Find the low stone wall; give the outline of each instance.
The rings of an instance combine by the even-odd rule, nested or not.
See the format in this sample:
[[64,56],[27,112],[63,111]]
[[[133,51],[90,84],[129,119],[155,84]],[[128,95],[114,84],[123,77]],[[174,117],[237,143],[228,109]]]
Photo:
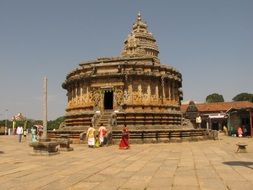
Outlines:
[[[209,139],[213,139],[213,133],[204,129],[164,129],[162,130],[154,129],[152,130],[130,130],[129,135],[130,144],[131,143],[166,143],[173,142],[194,141],[205,140]],[[48,131],[48,136],[51,138],[60,138],[61,133],[62,134],[69,134],[69,138],[74,141],[72,142],[75,143],[86,143],[85,136],[85,132],[81,131]],[[122,130],[114,130],[113,129],[112,134],[113,143],[116,144],[120,141],[122,132],[120,131]],[[82,136],[82,139],[79,138]]]
[[163,113],[145,112],[136,112],[132,113],[124,112],[119,112],[121,113],[117,113],[117,123],[118,127],[126,125],[129,127],[129,126],[133,126],[137,128],[138,126],[145,127],[150,127],[157,128],[159,125],[159,128],[164,128],[181,126],[182,118],[181,112],[170,113],[170,112]]
[[[179,129],[175,130],[140,130],[130,131],[129,137],[132,144],[133,143],[163,143],[176,142],[191,141],[195,141],[209,139],[209,137],[205,130],[199,129],[190,129],[182,130]],[[113,131],[113,142],[116,143],[121,139],[121,131]]]

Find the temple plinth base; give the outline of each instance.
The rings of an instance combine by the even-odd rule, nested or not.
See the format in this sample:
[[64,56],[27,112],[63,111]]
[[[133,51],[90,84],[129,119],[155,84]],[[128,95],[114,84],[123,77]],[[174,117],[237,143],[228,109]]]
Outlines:
[[32,142],[29,144],[32,148],[33,146],[33,152],[30,154],[34,155],[45,156],[49,156],[59,154],[58,148],[56,147],[60,144],[59,143],[54,141],[50,141],[50,139],[42,139],[36,142]]

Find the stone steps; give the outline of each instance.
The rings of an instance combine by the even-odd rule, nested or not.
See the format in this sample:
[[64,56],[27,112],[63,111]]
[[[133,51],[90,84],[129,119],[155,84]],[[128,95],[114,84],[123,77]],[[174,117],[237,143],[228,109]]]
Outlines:
[[106,127],[108,127],[109,123],[109,120],[113,111],[114,110],[109,110],[111,111],[104,111],[100,118],[99,122],[97,123],[97,127],[98,127],[102,124]]

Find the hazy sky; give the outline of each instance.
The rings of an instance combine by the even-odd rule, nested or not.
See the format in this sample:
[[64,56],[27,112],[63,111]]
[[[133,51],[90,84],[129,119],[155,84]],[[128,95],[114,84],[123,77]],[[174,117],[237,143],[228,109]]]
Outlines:
[[193,100],[201,102],[205,101],[206,96],[215,92],[223,95],[225,101],[230,101],[236,95],[242,92],[253,93],[252,77],[253,67],[253,0],[247,0],[126,0],[40,0],[0,0],[0,120],[4,119],[6,113],[9,118],[20,111],[29,118],[42,119],[42,109],[43,77],[48,76],[48,115],[50,120],[64,115],[67,100],[66,91],[60,86],[65,79],[66,74],[76,68],[81,61],[94,59],[99,57],[119,55],[123,47],[123,43],[131,29],[139,10],[149,27],[149,31],[153,33],[159,46],[161,63],[173,66],[181,72],[183,77],[183,85],[184,101]]

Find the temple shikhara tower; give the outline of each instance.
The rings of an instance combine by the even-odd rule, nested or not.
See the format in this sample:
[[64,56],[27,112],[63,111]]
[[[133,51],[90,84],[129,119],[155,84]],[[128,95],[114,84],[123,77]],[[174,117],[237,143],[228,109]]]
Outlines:
[[67,90],[67,95],[68,99],[65,118],[65,129],[81,130],[85,129],[92,124],[96,127],[102,123],[114,130],[120,129],[125,124],[131,129],[174,129],[181,126],[182,115],[180,109],[182,97],[182,77],[181,73],[169,65],[160,63],[159,56],[159,49],[155,39],[151,32],[149,32],[147,24],[143,20],[139,13],[131,31],[124,42],[121,55],[114,57],[102,57],[92,61],[81,62],[77,68],[67,74],[66,79],[62,86]]

